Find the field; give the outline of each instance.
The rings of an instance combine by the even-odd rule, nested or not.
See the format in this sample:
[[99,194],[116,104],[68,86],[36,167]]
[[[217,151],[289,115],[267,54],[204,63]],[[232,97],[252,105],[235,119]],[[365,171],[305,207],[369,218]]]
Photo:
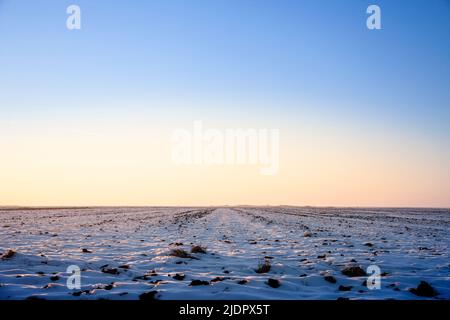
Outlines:
[[[330,208],[300,207],[242,207],[212,208],[151,207],[53,208],[0,208],[0,249],[3,255],[0,259],[0,299],[339,299],[450,299],[450,264],[449,255],[450,233],[450,210],[440,209]],[[369,275],[364,274],[371,264],[380,267],[381,288],[370,290],[366,284]],[[81,274],[81,288],[70,289],[65,285],[69,275],[67,268],[72,265],[80,266]]]

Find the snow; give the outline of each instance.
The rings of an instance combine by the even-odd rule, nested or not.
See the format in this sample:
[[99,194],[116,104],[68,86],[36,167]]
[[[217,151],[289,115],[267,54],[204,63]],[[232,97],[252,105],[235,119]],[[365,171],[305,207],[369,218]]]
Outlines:
[[[450,227],[450,209],[326,208],[302,207],[242,207],[214,208],[149,207],[99,208],[0,208],[0,251],[14,250],[16,254],[10,258],[0,259],[0,299],[25,299],[29,298],[56,299],[138,299],[140,294],[157,290],[156,299],[335,299],[339,298],[360,299],[450,299],[449,259]],[[380,290],[369,290],[363,283],[367,276],[349,277],[340,273],[343,268],[351,264],[360,266],[365,270],[370,265],[377,265],[383,273]],[[69,265],[78,265],[81,270],[81,288],[70,290],[66,285]],[[415,296],[409,289],[417,287],[421,280],[427,282],[440,294],[433,298]],[[183,249],[195,259],[181,258],[170,255],[173,249]],[[257,265],[270,260],[270,272],[256,273]],[[189,253],[193,244],[206,248],[206,253]],[[277,289],[266,284],[269,278],[278,280],[281,284]],[[207,285],[190,286],[192,280],[208,281]],[[118,269],[118,274],[102,273],[102,269]],[[330,283],[323,278],[331,274],[337,283]],[[186,275],[182,281],[172,278],[176,273]],[[352,287],[350,291],[339,291],[339,285]],[[218,277],[220,281],[210,281]]]

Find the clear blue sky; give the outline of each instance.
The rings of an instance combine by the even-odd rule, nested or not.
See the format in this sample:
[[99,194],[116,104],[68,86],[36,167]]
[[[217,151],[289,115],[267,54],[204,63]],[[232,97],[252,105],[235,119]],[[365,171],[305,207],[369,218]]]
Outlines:
[[[277,108],[294,108],[298,100],[325,108],[368,112],[377,117],[393,117],[400,122],[421,120],[447,135],[450,98],[450,1],[442,0],[422,1],[263,1],[249,0],[187,1],[183,0],[153,1],[3,1],[0,6],[0,59],[1,113],[14,108],[62,108],[61,102],[71,100],[67,106],[88,100],[109,104],[134,97],[139,100],[177,96],[181,99],[243,99],[251,101],[267,100],[283,102]],[[365,10],[370,3],[380,4],[383,30],[370,32],[365,26]],[[82,8],[82,31],[65,30],[66,7],[73,2]]]
[[[365,131],[387,132],[406,141],[421,140],[442,159],[448,159],[450,152],[450,0],[371,1],[359,0],[326,1],[310,0],[306,1],[204,0],[103,1],[99,0],[50,1],[0,0],[0,124],[49,117],[60,118],[92,115],[100,120],[104,114],[141,114],[156,122],[171,119],[225,118],[236,119],[256,118],[295,131],[296,126],[325,122],[356,134]],[[82,29],[77,31],[66,30],[66,7],[71,4],[80,5],[82,13]],[[378,4],[382,11],[382,30],[371,31],[366,28],[366,9],[369,4]]]

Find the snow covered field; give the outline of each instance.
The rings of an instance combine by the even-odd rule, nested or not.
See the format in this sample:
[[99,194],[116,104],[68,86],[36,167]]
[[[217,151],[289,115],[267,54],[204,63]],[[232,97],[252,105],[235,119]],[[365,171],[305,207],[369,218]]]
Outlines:
[[[0,260],[0,299],[137,299],[142,298],[173,299],[450,299],[450,210],[428,209],[362,209],[340,208],[283,207],[168,208],[161,207],[138,208],[0,209],[0,252],[4,253]],[[369,290],[364,282],[368,276],[361,274],[370,265],[377,265],[381,271],[381,289]],[[67,269],[72,264],[81,268],[81,288],[71,290],[66,287]],[[415,290],[423,280],[433,288],[423,285]],[[358,267],[346,272],[341,272],[349,266]]]

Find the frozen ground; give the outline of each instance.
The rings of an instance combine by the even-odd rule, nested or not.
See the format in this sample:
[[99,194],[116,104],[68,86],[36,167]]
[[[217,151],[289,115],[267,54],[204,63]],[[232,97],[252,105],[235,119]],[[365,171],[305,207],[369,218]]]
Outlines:
[[[0,251],[15,250],[14,256],[0,258],[0,299],[138,299],[141,294],[151,292],[148,296],[158,299],[335,299],[339,298],[362,299],[450,299],[450,264],[449,255],[450,233],[450,210],[426,209],[365,209],[337,208],[281,207],[167,208],[150,207],[141,208],[0,209]],[[380,290],[370,290],[363,283],[367,276],[348,277],[341,272],[348,265],[360,266],[364,271],[370,264],[379,266],[382,273]],[[66,286],[66,267],[77,264],[81,269],[81,289],[69,290]],[[417,296],[408,290],[417,286],[422,281],[429,283],[439,294],[433,298]],[[183,249],[191,256],[183,258],[171,255],[173,249]],[[270,270],[264,274],[255,271],[266,260],[270,265]],[[193,244],[205,247],[207,253],[190,253]],[[193,280],[201,280],[200,285],[191,285]]]

